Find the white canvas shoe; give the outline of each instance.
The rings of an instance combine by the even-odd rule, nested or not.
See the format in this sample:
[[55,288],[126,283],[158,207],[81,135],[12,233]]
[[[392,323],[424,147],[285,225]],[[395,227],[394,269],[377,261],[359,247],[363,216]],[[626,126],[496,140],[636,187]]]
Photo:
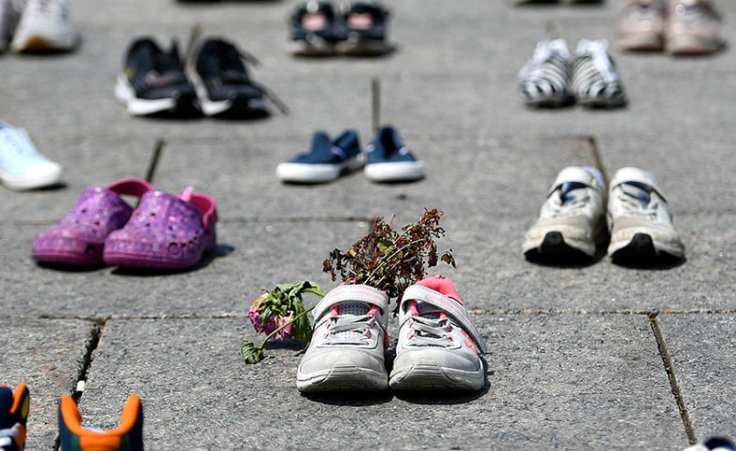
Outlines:
[[479,354],[486,352],[482,337],[470,321],[467,312],[450,280],[444,277],[439,276],[426,278],[407,288],[402,298],[399,313],[400,328],[395,360],[389,382],[390,387],[395,390],[416,390],[477,391],[485,385],[485,368]]
[[387,388],[387,372],[385,366],[385,354],[388,341],[386,330],[388,299],[385,293],[365,285],[342,285],[327,293],[314,310],[315,325],[311,343],[302,359],[297,372],[297,389],[302,392],[329,392],[382,390]]
[[643,261],[662,258],[667,259],[681,259],[684,254],[684,246],[673,226],[671,212],[653,174],[636,168],[628,167],[618,170],[610,184],[608,207],[608,222],[611,236],[608,253],[614,260]]
[[60,165],[47,159],[37,151],[24,129],[15,128],[5,123],[0,122],[0,182],[9,189],[18,190],[34,189],[58,184],[61,180],[62,169]]
[[522,249],[528,259],[589,258],[595,256],[596,244],[605,230],[605,189],[599,172],[592,168],[572,166],[564,169],[560,172],[552,186],[541,208],[539,217],[535,224],[527,231]]
[[17,53],[53,52],[72,51],[76,45],[78,38],[70,23],[69,6],[69,0],[28,0],[23,11],[11,44],[11,50]]

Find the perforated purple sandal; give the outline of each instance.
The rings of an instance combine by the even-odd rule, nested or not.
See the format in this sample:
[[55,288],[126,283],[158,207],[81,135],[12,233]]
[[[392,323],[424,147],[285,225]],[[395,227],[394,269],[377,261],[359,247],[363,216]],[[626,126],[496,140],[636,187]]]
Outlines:
[[76,206],[59,223],[36,236],[32,246],[32,257],[37,261],[43,263],[80,266],[98,266],[103,264],[103,248],[105,240],[110,233],[125,226],[134,209],[119,196],[124,195],[141,197],[147,192],[152,191],[153,187],[147,181],[136,179],[121,179],[104,188],[98,187],[87,188],[82,192]]
[[157,191],[146,193],[143,197],[140,205],[126,225],[121,229],[110,234],[105,242],[103,258],[106,264],[124,267],[173,269],[192,267],[197,264],[205,253],[214,250],[216,241],[215,224],[217,220],[216,204],[212,198],[203,194],[193,192],[189,186],[182,195],[176,196],[165,192]]

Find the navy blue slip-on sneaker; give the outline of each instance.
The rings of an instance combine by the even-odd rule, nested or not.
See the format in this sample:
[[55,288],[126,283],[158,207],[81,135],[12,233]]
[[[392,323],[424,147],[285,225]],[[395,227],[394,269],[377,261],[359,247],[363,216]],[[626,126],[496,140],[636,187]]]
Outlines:
[[335,54],[335,44],[343,38],[342,28],[336,21],[336,15],[330,3],[316,0],[311,0],[297,7],[290,19],[291,29],[291,35],[286,49],[291,53],[298,56],[327,56]]
[[342,19],[344,38],[337,45],[338,52],[346,55],[365,56],[378,56],[391,52],[391,47],[387,41],[388,18],[389,14],[387,10],[378,4],[357,1],[351,3],[343,10]]
[[209,116],[215,116],[245,118],[258,118],[271,115],[264,99],[268,97],[282,112],[286,112],[286,107],[264,87],[257,84],[251,79],[245,66],[245,62],[256,64],[255,58],[248,54],[240,51],[233,43],[219,38],[209,38],[202,42],[187,67],[189,75],[194,84],[200,103],[202,111]]
[[410,151],[402,142],[396,129],[390,126],[384,126],[378,130],[374,139],[366,148],[367,156],[367,163],[365,167],[365,174],[371,180],[377,182],[392,182],[417,180],[425,177],[422,163],[416,160]]
[[133,41],[126,53],[123,72],[118,76],[115,91],[116,98],[126,105],[129,114],[135,116],[164,115],[187,115],[196,113],[196,94],[193,87],[185,75],[179,55],[177,41],[173,42],[169,52],[164,52],[151,38],[143,37]]
[[343,173],[352,171],[363,166],[364,162],[364,157],[361,151],[358,136],[356,130],[347,130],[331,142],[326,133],[319,131],[314,133],[310,150],[306,153],[299,155],[287,162],[280,163],[277,167],[277,175],[283,182],[302,183],[319,183],[332,181],[336,179]]

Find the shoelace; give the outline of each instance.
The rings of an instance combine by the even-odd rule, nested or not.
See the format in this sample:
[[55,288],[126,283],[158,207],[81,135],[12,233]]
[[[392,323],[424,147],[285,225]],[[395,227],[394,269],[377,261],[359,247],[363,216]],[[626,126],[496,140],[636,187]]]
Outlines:
[[651,193],[648,188],[643,185],[631,183],[623,183],[617,191],[616,198],[619,202],[622,208],[630,215],[644,217],[655,220],[658,216],[658,211],[660,207],[660,202],[652,202]]
[[423,316],[413,316],[411,326],[414,332],[408,337],[412,344],[416,346],[423,346],[448,347],[452,345],[452,338],[450,334],[451,329],[450,320],[446,316],[434,319]]
[[372,315],[368,314],[360,316],[349,315],[341,316],[334,316],[330,318],[330,323],[327,327],[327,331],[325,344],[332,345],[358,345],[367,343],[371,336],[370,329],[374,326],[376,318]]
[[245,63],[249,63],[254,66],[258,66],[260,63],[258,59],[248,52],[231,45],[229,45],[222,49],[223,57],[220,61],[220,68],[222,71],[222,76],[225,80],[238,83],[248,83],[258,90],[267,98],[284,114],[288,114],[289,110],[288,106],[268,88],[251,80],[244,71]]
[[590,195],[586,193],[585,195],[577,195],[577,191],[587,188],[587,185],[576,183],[569,189],[561,188],[560,196],[552,196],[551,211],[550,217],[554,218],[562,216],[567,216],[574,215],[587,206],[590,201]]

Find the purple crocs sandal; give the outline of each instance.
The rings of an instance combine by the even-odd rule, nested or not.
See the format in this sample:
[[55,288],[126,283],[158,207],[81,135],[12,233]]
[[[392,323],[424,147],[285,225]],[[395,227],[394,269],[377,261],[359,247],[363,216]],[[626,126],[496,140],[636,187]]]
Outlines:
[[119,196],[124,195],[141,197],[147,192],[152,191],[153,187],[147,181],[136,179],[121,179],[104,188],[98,187],[87,188],[82,192],[76,206],[59,223],[36,236],[32,246],[32,256],[37,262],[62,265],[87,266],[99,266],[103,264],[103,246],[106,238],[111,232],[124,226],[134,209]]
[[193,192],[189,186],[181,195],[177,196],[162,191],[153,191],[145,194],[138,208],[125,226],[121,229],[110,234],[105,243],[103,258],[106,264],[123,267],[146,268],[177,269],[195,266],[201,259],[204,253],[214,250],[216,241],[215,224],[217,220],[216,204],[212,198],[203,194]]

